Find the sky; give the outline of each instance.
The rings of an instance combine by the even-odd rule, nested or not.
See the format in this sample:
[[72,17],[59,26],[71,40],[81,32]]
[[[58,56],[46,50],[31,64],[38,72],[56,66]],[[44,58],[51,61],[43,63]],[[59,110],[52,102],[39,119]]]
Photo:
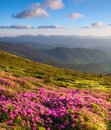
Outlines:
[[88,35],[95,36],[102,36],[100,37],[107,36],[111,36],[111,0],[0,0],[0,37],[5,36],[13,36],[30,34],[33,35],[37,35],[41,34],[48,35],[71,35],[90,36]]

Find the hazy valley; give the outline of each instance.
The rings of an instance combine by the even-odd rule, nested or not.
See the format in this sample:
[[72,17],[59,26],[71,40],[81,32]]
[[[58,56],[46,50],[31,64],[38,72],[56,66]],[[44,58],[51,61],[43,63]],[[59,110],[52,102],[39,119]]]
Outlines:
[[46,36],[42,35],[34,36],[28,35],[30,36],[25,35],[27,36],[9,37],[0,38],[0,49],[17,55],[19,56],[43,63],[56,66],[58,67],[71,69],[80,71],[96,73],[110,73],[111,71],[110,62],[111,64],[111,57],[110,59],[111,50],[109,45],[110,45],[111,40],[107,38],[108,39],[102,39],[93,37],[89,37],[69,36]]

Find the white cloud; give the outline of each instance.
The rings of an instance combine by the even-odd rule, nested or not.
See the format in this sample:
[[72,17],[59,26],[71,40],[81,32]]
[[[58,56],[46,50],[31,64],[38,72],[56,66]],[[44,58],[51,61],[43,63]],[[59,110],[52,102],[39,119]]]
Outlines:
[[54,10],[60,9],[64,7],[64,4],[62,0],[46,0],[45,4],[48,8],[49,7]]
[[20,19],[25,18],[38,17],[49,17],[48,11],[47,13],[45,9],[46,8],[41,7],[43,6],[39,4],[41,3],[37,3],[30,5],[30,9],[29,10],[25,10],[17,14],[12,16],[12,17]]
[[0,29],[32,29],[35,28],[29,25],[11,25],[9,26],[0,26]]
[[90,24],[92,25],[81,27],[84,28],[101,28],[105,26],[104,23],[100,22],[96,22],[94,23]]
[[58,25],[41,25],[43,26],[38,26],[38,29],[62,29],[64,28]]
[[53,10],[55,10],[60,9],[64,7],[64,4],[62,0],[45,0],[45,2],[43,3],[35,3],[31,5],[30,4],[30,8],[26,10],[24,10],[19,13],[15,15],[12,15],[13,18],[17,18],[20,19],[25,18],[40,17],[49,17],[50,16],[48,12],[46,10],[48,7],[52,9]]
[[79,19],[84,17],[84,15],[79,13],[71,13],[69,16],[70,19]]

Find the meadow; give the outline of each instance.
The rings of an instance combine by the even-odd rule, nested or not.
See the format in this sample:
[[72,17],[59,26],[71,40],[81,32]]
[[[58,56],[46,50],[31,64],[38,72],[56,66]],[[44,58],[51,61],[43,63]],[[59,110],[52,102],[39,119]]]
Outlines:
[[51,66],[33,62],[29,60],[18,57],[1,51],[0,54],[0,129],[3,130],[111,130],[111,87],[110,82],[111,84],[111,79],[110,75],[96,74],[83,73],[69,70],[56,68]]

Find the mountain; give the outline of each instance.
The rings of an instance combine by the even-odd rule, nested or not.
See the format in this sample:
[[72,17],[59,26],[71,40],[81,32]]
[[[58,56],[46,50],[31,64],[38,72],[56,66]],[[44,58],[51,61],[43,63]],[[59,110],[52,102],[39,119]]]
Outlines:
[[111,68],[104,65],[100,64],[93,64],[95,63],[89,64],[62,64],[64,63],[60,64],[62,63],[56,64],[58,63],[54,64],[56,63],[52,63],[51,65],[61,68],[69,69],[78,71],[82,72],[97,73],[107,73],[111,72],[111,69],[108,68]]
[[[84,78],[84,76],[86,73],[82,73],[77,71],[64,69],[60,68],[58,68],[48,65],[37,62],[31,61],[31,60],[20,57],[13,54],[8,53],[4,51],[1,51],[0,49],[0,70],[5,70],[3,71],[14,73],[15,75],[26,76],[26,75],[30,77],[30,76],[37,77],[43,77],[41,78],[46,77],[46,79],[48,75],[50,76],[54,76],[54,80],[59,80],[59,77],[63,77],[62,76],[67,79],[68,79],[68,75],[69,76],[69,80],[72,76],[79,78]],[[89,79],[89,77],[93,79],[93,75],[94,77],[98,76],[97,77],[99,76],[97,74],[93,74],[87,73],[88,76]],[[85,78],[87,78],[86,76]]]
[[15,54],[22,57],[30,59],[34,61],[36,61],[44,63],[51,63],[54,62],[52,63],[61,62],[56,58],[55,58],[52,56],[50,56],[44,53],[39,52],[41,51],[35,50],[27,46],[16,44],[12,43],[0,42],[0,50],[3,50],[9,52],[13,54]]
[[32,35],[20,35],[22,36],[10,37],[1,37],[0,40],[2,42],[7,42],[20,44],[32,47],[32,48],[43,49],[41,48],[46,49],[50,49],[58,47],[66,47],[79,48],[83,47],[81,48],[86,48],[103,47],[111,47],[111,39],[109,38],[90,37],[88,36],[84,37],[80,36],[73,36],[57,35],[49,35],[51,36],[39,35],[36,36]]
[[[30,59],[30,60],[55,66],[62,68],[66,68],[75,70],[80,71],[86,72],[101,73],[107,73],[109,71],[108,67],[102,65],[102,63],[100,64],[98,64],[98,60],[99,61],[103,60],[105,54],[100,51],[94,50],[93,54],[91,56],[90,54],[91,50],[89,49],[75,48],[74,50],[70,48],[57,48],[49,50],[42,50],[42,51],[34,49],[30,47],[24,46],[24,45],[2,42],[0,44],[0,50],[3,50],[22,57]],[[91,64],[86,64],[87,62]],[[95,59],[93,58],[95,55]],[[82,64],[78,64],[78,62],[80,63]]]
[[96,63],[101,63],[107,58],[104,52],[100,50],[93,49],[79,48],[70,48],[62,47],[58,47],[58,48],[43,50],[40,52],[44,52],[44,53],[52,56],[59,59],[63,62],[69,64],[81,64]]
[[[2,70],[6,72],[10,72],[15,75],[22,76],[28,76],[47,78],[51,76],[53,76],[53,80],[57,81],[59,84],[59,79],[61,82],[62,78],[63,77],[64,82],[67,78],[68,81],[68,79],[74,81],[79,79],[84,80],[85,78],[85,80],[89,79],[96,80],[96,82],[99,77],[100,79],[99,75],[100,76],[99,74],[83,73],[78,71],[71,70],[60,68],[55,67],[48,65],[37,62],[32,61],[28,59],[23,58],[10,53],[5,52],[0,50],[0,70]],[[111,80],[110,75],[108,79],[108,76],[103,75],[100,80],[98,80],[102,85],[102,81],[104,85],[103,79],[105,79],[105,81],[110,80]]]
[[[103,60],[107,58],[106,57],[104,53],[102,52],[104,51],[94,49],[92,50],[93,49],[77,48],[72,48],[60,47],[52,49],[44,49],[41,51],[38,50],[31,47],[29,47],[25,45],[25,46],[21,44],[18,44],[1,42],[0,45],[0,49],[3,50],[16,54],[20,56],[25,57],[31,59],[35,61],[39,61],[44,63],[59,62],[70,63],[79,64],[96,63],[103,61]],[[20,38],[21,40],[21,37]]]

